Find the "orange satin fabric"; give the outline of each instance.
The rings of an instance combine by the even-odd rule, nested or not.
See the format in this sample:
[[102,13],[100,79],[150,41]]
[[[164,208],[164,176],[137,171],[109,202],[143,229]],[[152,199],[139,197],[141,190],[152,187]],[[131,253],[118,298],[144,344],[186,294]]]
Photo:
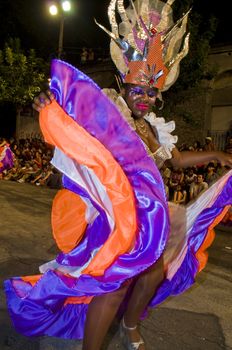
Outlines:
[[93,296],[89,297],[71,297],[66,299],[64,305],[64,306],[68,304],[89,304],[92,300],[95,297]]
[[113,232],[84,271],[82,273],[97,276],[104,274],[104,272],[115,260],[119,256],[130,250],[133,246],[135,238],[137,226],[137,220],[136,216],[134,194],[129,182],[121,167],[106,148],[95,138],[90,135],[86,130],[79,125],[70,117],[66,114],[55,100],[50,105],[44,108],[40,114],[40,126],[44,136],[45,141],[55,146],[61,150],[72,159],[92,169],[101,182],[105,187],[113,206],[115,221],[115,228]]
[[203,243],[199,249],[196,254],[196,257],[199,263],[198,272],[200,272],[206,265],[208,258],[208,254],[206,251],[206,250],[212,243],[215,237],[214,227],[220,223],[220,222],[223,218],[230,207],[230,205],[224,208],[221,214],[217,216],[213,222],[209,227],[208,230],[207,235]]
[[86,205],[79,196],[66,189],[61,189],[57,194],[53,201],[52,212],[52,228],[54,237],[58,247],[65,253],[69,252],[79,243],[83,236],[87,225],[85,218]]
[[32,276],[25,276],[20,278],[25,282],[29,283],[33,286],[37,283],[42,276],[43,275],[36,275]]

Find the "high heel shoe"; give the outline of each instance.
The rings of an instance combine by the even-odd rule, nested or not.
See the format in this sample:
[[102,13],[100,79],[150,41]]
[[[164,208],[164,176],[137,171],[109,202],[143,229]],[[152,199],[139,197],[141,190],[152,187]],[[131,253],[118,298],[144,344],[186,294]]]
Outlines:
[[124,318],[123,318],[120,324],[120,337],[122,340],[123,344],[127,350],[139,350],[140,345],[144,345],[144,341],[140,335],[140,340],[137,342],[131,342],[130,338],[129,338],[127,330],[128,331],[136,330],[137,326],[133,327],[128,327],[125,325]]

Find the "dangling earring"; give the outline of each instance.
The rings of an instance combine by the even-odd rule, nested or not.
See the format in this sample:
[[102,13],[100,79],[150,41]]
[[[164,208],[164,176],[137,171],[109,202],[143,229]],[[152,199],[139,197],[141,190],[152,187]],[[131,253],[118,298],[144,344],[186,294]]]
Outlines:
[[156,102],[155,105],[158,109],[158,110],[162,110],[164,106],[164,101],[162,97],[162,93],[159,91],[157,95],[157,100],[155,101],[159,100],[159,103]]
[[164,101],[162,99],[161,104],[161,106],[157,108],[160,110],[162,110],[164,106]]
[[121,91],[123,85],[122,80],[120,76],[115,74],[115,78],[119,91]]

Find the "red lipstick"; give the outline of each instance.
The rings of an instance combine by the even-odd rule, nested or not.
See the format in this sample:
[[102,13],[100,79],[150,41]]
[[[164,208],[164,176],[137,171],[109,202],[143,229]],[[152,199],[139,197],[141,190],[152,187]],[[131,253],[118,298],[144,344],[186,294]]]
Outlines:
[[145,104],[140,103],[136,104],[136,109],[143,111],[145,111],[149,109],[149,106],[146,104]]

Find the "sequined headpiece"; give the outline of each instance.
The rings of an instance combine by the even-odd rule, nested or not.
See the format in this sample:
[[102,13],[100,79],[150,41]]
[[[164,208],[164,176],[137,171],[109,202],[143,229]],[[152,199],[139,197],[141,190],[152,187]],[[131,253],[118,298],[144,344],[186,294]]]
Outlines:
[[[176,80],[179,74],[179,63],[185,57],[188,52],[189,46],[189,33],[185,37],[188,15],[189,11],[175,24],[173,23],[171,6],[175,0],[169,0],[165,3],[158,0],[130,0],[130,5],[126,10],[124,7],[124,0],[111,0],[108,10],[108,15],[111,26],[111,32],[96,22],[111,38],[110,50],[112,59],[120,73],[124,83],[129,83],[155,87],[163,91],[167,90]],[[121,19],[121,23],[119,25],[116,20],[116,9]],[[182,48],[182,42],[184,38],[184,43]]]

